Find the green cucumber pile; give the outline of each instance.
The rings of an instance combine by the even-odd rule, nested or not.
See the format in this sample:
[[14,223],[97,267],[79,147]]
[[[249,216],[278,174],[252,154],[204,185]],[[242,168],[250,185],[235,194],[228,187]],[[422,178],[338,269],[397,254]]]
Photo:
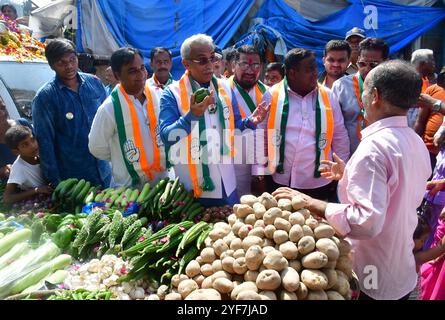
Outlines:
[[84,289],[78,289],[76,290],[58,290],[52,295],[47,298],[47,300],[110,300],[114,294],[110,291],[106,290],[101,290],[91,291]]

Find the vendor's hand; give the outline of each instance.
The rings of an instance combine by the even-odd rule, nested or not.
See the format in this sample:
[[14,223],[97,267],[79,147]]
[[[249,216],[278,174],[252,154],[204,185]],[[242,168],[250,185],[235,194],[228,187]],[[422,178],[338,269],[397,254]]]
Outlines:
[[426,186],[426,190],[430,190],[429,195],[432,196],[433,196],[440,191],[441,191],[445,190],[445,179],[441,179],[443,180],[438,180],[428,181]]
[[264,120],[267,116],[268,113],[270,109],[270,104],[268,105],[265,104],[267,103],[266,101],[262,101],[254,111],[249,118],[252,123],[252,124],[256,125],[264,121]]
[[4,179],[8,178],[10,174],[11,166],[9,163],[8,165],[6,165],[0,168],[0,179]]
[[293,200],[291,199],[296,196],[300,196],[307,202],[312,198],[307,195],[303,193],[293,189],[286,187],[281,187],[272,193],[272,194],[277,200],[282,199],[286,199]]
[[418,106],[422,108],[432,108],[432,107],[436,101],[436,99],[426,94],[422,93],[421,93],[417,103],[417,107]]
[[46,185],[44,186],[42,186],[35,188],[35,192],[38,194],[48,194],[48,195],[52,194],[53,190],[50,186]]
[[443,130],[439,129],[434,136],[433,143],[435,147],[440,147],[444,141],[445,139],[445,130]]
[[203,101],[199,103],[196,103],[195,98],[196,100],[195,94],[191,95],[190,102],[190,110],[195,117],[200,117],[204,114],[208,107],[210,105],[214,103],[213,94],[213,90],[212,90],[209,95],[205,97]]
[[339,157],[338,157],[336,153],[333,153],[333,158],[335,161],[326,160],[322,160],[320,163],[328,166],[320,168],[321,176],[328,179],[333,180],[340,180],[342,177],[344,172],[345,166],[345,162]]

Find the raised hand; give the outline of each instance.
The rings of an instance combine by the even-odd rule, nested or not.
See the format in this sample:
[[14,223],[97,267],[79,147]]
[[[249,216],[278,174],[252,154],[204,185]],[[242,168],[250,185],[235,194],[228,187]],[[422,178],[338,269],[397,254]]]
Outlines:
[[333,153],[333,157],[334,161],[326,160],[322,160],[320,164],[327,165],[319,169],[320,173],[321,171],[321,176],[328,179],[333,180],[340,180],[342,177],[344,172],[345,166],[345,162],[339,157],[338,157],[336,153]]
[[190,110],[195,117],[201,117],[205,112],[209,105],[213,104],[214,102],[213,93],[213,89],[208,96],[204,98],[203,102],[197,103],[196,104],[196,99],[195,94],[191,95],[190,102]]
[[270,104],[266,105],[267,102],[266,101],[262,101],[254,111],[251,115],[249,119],[255,125],[256,125],[264,121],[264,120],[267,116],[268,113],[270,109]]

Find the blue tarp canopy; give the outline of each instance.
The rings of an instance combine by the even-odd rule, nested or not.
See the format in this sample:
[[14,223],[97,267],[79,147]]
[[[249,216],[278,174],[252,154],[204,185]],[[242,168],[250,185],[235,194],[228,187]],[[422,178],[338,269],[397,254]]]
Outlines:
[[[350,6],[335,13],[322,20],[311,22],[307,20],[282,0],[265,0],[257,14],[257,22],[234,46],[239,46],[243,44],[256,44],[266,48],[267,42],[275,44],[281,39],[281,50],[274,50],[279,54],[298,47],[310,49],[316,52],[320,63],[324,46],[331,39],[344,39],[346,32],[354,27],[359,27],[365,30],[368,37],[377,37],[385,39],[390,46],[390,54],[395,53],[441,21],[445,16],[445,10],[440,8],[409,6],[399,5],[389,1],[377,0],[349,0]],[[284,43],[286,48],[282,47]]]
[[[174,77],[178,78],[184,71],[180,57],[180,47],[184,40],[193,34],[202,33],[210,35],[218,46],[225,47],[243,21],[249,10],[254,3],[254,0],[194,0],[190,1],[166,0],[154,0],[150,1],[130,0],[113,1],[109,0],[94,0],[110,34],[119,47],[132,46],[141,50],[147,61],[152,48],[159,46],[167,47],[172,51],[174,58],[174,63],[172,71]],[[82,24],[78,31],[78,39],[82,35]]]

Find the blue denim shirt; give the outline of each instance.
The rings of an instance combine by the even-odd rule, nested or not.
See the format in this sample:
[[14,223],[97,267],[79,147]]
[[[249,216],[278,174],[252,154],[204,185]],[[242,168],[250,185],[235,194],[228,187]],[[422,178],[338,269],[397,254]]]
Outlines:
[[[169,134],[172,130],[179,129],[185,130],[189,134],[191,130],[191,121],[199,121],[199,117],[195,117],[190,111],[183,117],[181,116],[177,102],[172,92],[168,86],[163,92],[160,101],[160,106],[159,125],[161,138],[165,145],[170,146],[181,140],[178,136],[176,141],[168,141]],[[253,129],[257,128],[247,118],[243,120],[240,114],[237,100],[235,95],[232,90],[232,102],[235,124],[235,128],[239,129],[242,131],[247,128]],[[201,87],[208,87],[209,83],[205,84],[201,84]]]
[[83,73],[78,73],[79,86],[76,92],[67,87],[57,76],[41,88],[34,99],[32,105],[32,112],[35,134],[38,141],[40,150],[41,166],[44,178],[55,185],[60,181],[71,177],[88,180],[95,185],[108,186],[111,178],[111,170],[108,162],[96,159],[88,150],[88,135],[95,115],[98,108],[107,97],[105,89],[98,77]]

